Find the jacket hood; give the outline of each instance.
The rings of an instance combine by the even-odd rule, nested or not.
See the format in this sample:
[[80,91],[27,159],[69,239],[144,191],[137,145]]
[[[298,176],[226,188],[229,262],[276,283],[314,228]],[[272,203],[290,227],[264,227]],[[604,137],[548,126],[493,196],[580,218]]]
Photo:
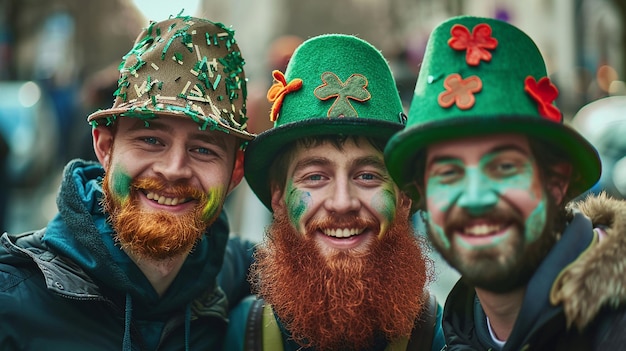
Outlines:
[[584,329],[595,317],[604,306],[617,307],[626,303],[626,202],[609,197],[604,192],[597,196],[590,196],[579,202],[571,203],[570,208],[574,211],[579,211],[590,218],[595,228],[601,233],[599,242],[595,248],[587,252],[565,269],[555,282],[552,288],[550,299],[553,304],[563,304],[565,314],[568,327],[574,325],[580,330]]
[[114,230],[107,222],[107,216],[104,212],[101,203],[103,196],[101,184],[105,171],[99,163],[80,160],[73,160],[65,168],[57,201],[59,212],[50,222],[43,239],[44,243],[57,252],[72,259],[100,285],[117,292],[122,296],[128,294],[132,297],[136,313],[140,316],[143,310],[153,314],[163,313],[187,304],[196,297],[208,291],[212,291],[216,285],[216,277],[221,268],[228,235],[228,222],[223,211],[219,218],[207,231],[205,235],[185,261],[184,265],[166,293],[160,298],[142,272],[134,263],[114,242]]

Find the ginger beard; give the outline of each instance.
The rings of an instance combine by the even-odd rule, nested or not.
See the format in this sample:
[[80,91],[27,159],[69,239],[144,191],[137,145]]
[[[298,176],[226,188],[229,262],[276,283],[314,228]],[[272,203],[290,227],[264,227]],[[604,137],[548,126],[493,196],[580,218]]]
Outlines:
[[[367,254],[356,256],[342,250],[327,258],[323,257],[310,235],[304,236],[296,231],[286,216],[275,214],[275,218],[268,230],[268,236],[265,244],[257,249],[256,262],[251,269],[251,276],[260,295],[271,305],[281,321],[291,333],[292,337],[302,346],[312,346],[319,350],[365,349],[381,337],[390,340],[403,336],[408,337],[424,304],[423,291],[432,274],[430,260],[423,254],[421,237],[416,237],[409,218],[408,209],[400,210],[383,237],[374,240]],[[326,218],[331,223],[346,223],[340,218]]]
[[[163,260],[187,254],[202,237],[207,227],[213,223],[219,214],[221,194],[212,194],[208,195],[197,189],[184,184],[169,186],[157,179],[136,179],[131,182],[128,196],[124,197],[111,190],[112,182],[110,173],[108,171],[103,178],[104,207],[109,216],[110,222],[116,233],[115,239],[125,251],[129,251],[140,257],[155,260]],[[158,192],[165,189],[176,197],[192,198],[198,203],[194,209],[183,214],[173,214],[166,211],[145,211],[140,208],[138,198],[140,191],[153,191]]]

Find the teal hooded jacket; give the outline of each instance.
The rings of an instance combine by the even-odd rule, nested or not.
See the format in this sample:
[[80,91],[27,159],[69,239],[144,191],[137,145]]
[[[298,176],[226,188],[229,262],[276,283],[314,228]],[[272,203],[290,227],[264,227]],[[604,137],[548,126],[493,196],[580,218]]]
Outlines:
[[75,159],[66,166],[57,202],[59,213],[41,230],[15,235],[3,234],[0,238],[0,350],[219,350],[227,325],[228,308],[250,292],[246,279],[247,271],[252,259],[252,243],[229,238],[228,222],[224,212],[210,228],[188,257],[169,289],[160,297],[140,270],[114,242],[113,232],[101,207],[103,169],[99,164]]

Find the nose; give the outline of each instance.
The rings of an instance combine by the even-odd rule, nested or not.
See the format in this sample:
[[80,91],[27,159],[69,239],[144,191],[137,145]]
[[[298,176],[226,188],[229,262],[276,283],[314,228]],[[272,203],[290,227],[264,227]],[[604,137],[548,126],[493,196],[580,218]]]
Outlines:
[[165,179],[172,182],[183,179],[189,179],[192,175],[192,173],[186,148],[171,146],[165,153],[160,155],[153,168],[156,173]]
[[360,207],[360,201],[355,195],[356,189],[351,185],[347,179],[339,179],[335,182],[335,186],[330,188],[330,193],[325,202],[325,206],[328,211],[336,213],[348,213],[354,211],[358,211]]
[[457,202],[458,206],[466,210],[469,214],[477,216],[485,213],[492,209],[497,203],[498,199],[498,195],[491,186],[490,180],[475,168],[466,168],[466,181],[464,189]]

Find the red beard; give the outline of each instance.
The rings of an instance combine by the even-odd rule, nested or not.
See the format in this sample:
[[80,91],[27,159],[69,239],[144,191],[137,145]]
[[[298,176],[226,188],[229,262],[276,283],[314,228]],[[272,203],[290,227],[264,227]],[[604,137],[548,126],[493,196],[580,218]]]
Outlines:
[[[207,228],[214,219],[207,222],[202,216],[202,209],[207,200],[207,195],[192,187],[181,185],[170,187],[155,179],[142,179],[133,181],[129,200],[123,202],[111,194],[109,185],[110,177],[108,173],[104,176],[103,185],[104,198],[103,202],[105,210],[109,213],[109,220],[116,233],[115,239],[120,245],[122,249],[129,251],[141,257],[156,260],[162,260],[179,256],[190,252],[195,244],[202,236]],[[138,204],[138,189],[155,191],[166,188],[178,197],[191,197],[198,200],[198,204],[195,209],[184,214],[172,214],[165,211],[151,212],[142,210]]]
[[371,246],[368,254],[355,257],[347,252],[340,252],[327,259],[322,256],[313,240],[297,233],[285,215],[276,215],[263,246],[259,247],[256,254],[256,263],[252,266],[251,277],[259,295],[269,303],[297,342],[304,347],[313,347],[318,350],[331,350],[346,349],[346,345],[355,350],[364,349],[372,345],[377,337],[383,336],[388,340],[409,336],[416,320],[424,305],[424,288],[432,276],[430,259],[423,254],[424,238],[415,236],[407,209],[399,213],[382,239],[376,239]]

